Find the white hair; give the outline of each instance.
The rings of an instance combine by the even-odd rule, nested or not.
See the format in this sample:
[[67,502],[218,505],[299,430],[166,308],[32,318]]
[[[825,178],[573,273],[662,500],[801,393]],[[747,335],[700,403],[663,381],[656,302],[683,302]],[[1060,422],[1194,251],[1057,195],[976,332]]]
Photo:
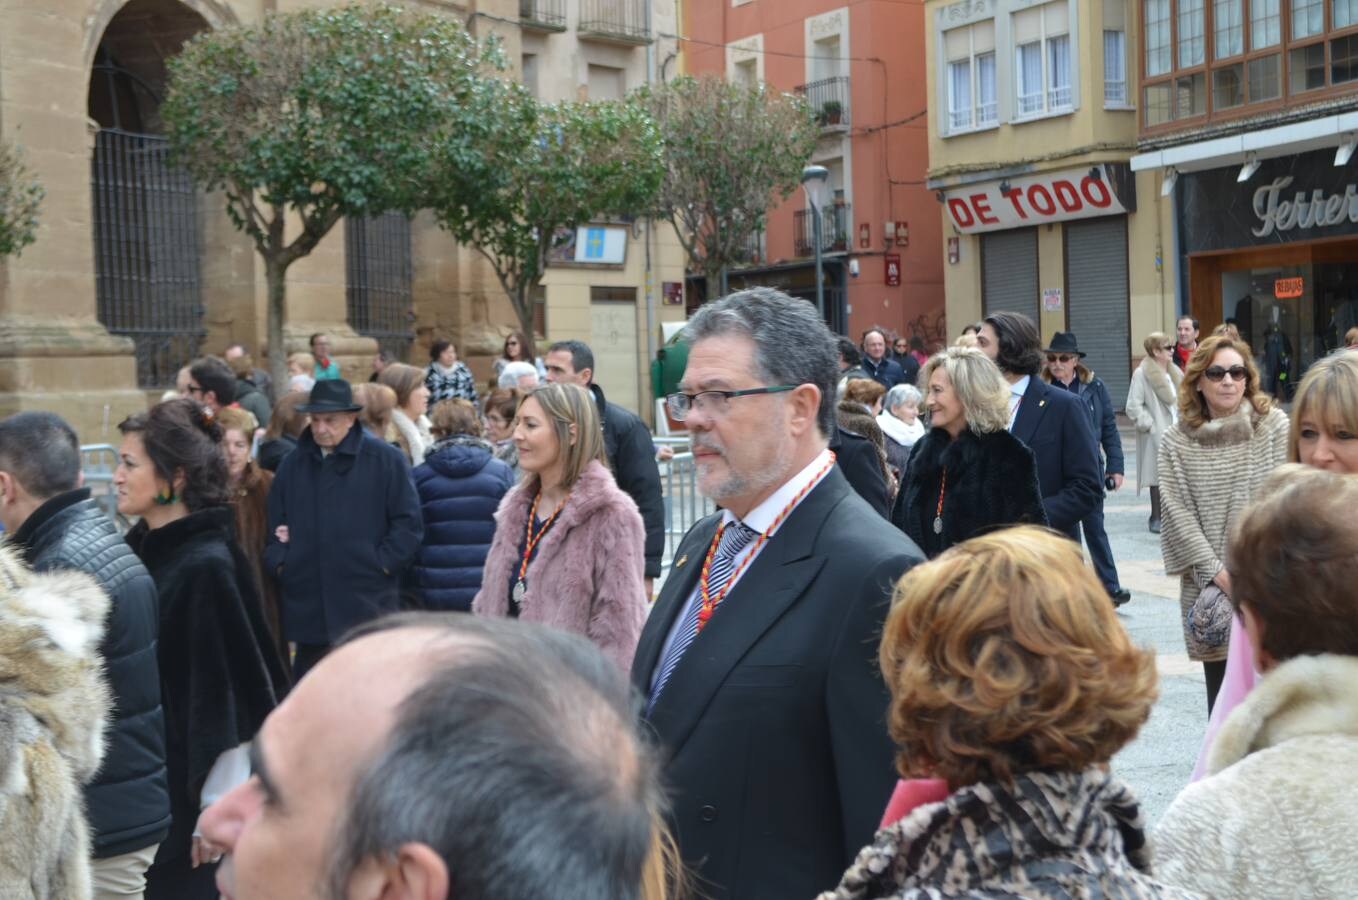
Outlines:
[[889,389],[884,398],[883,408],[891,410],[904,403],[912,403],[918,407],[922,404],[922,395],[919,389],[913,385],[906,383],[896,385]]
[[503,368],[497,380],[497,386],[501,388],[520,388],[518,378],[531,375],[536,383],[538,376],[537,368],[533,363],[525,361],[513,361],[507,363]]

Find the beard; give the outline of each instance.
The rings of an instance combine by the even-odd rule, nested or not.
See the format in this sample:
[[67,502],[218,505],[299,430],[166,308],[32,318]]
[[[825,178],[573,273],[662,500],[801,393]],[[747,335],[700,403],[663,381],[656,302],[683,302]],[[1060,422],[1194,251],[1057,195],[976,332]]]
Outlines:
[[[724,477],[714,483],[708,483],[706,471],[711,463],[697,463],[697,486],[700,493],[721,504],[730,498],[752,495],[777,486],[786,480],[788,467],[793,453],[792,442],[784,439],[778,442],[771,457],[745,468],[736,468],[725,449],[715,437],[709,434],[698,433],[693,436],[691,445],[694,450],[701,449],[718,453],[728,469]],[[781,434],[776,428],[770,430],[774,434]]]

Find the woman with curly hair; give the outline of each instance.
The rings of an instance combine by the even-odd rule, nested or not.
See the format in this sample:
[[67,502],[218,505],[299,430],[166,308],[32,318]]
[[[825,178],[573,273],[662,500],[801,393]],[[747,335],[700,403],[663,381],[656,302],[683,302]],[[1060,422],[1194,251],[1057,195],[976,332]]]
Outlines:
[[227,460],[221,448],[223,430],[195,401],[177,398],[122,421],[119,460],[113,479],[119,514],[141,518],[126,537],[156,583],[160,609],[160,629],[157,650],[166,733],[166,759],[173,825],[147,874],[146,897],[152,900],[216,900],[213,868],[221,854],[193,835],[200,810],[250,775],[247,747],[288,683],[263,614],[251,564],[236,542]]
[[896,766],[903,777],[874,842],[860,853],[836,890],[822,895],[822,900],[881,900],[937,896],[1053,898],[1083,897],[1182,898],[1193,896],[1153,881],[1144,824],[1134,795],[1107,770],[1112,756],[1133,739],[1148,717],[1157,692],[1155,655],[1133,645],[1075,542],[1044,529],[1025,526],[972,539],[909,571],[899,582],[879,647],[879,666],[891,694],[887,727],[899,749]]
[[1230,576],[1223,564],[1227,534],[1268,474],[1285,460],[1289,427],[1288,418],[1260,388],[1260,377],[1248,345],[1225,335],[1214,335],[1202,341],[1190,357],[1177,395],[1179,421],[1162,436],[1157,467],[1162,505],[1161,547],[1166,573],[1180,577],[1180,608],[1189,657],[1204,664],[1209,715],[1225,675],[1230,613],[1221,596],[1231,594]]

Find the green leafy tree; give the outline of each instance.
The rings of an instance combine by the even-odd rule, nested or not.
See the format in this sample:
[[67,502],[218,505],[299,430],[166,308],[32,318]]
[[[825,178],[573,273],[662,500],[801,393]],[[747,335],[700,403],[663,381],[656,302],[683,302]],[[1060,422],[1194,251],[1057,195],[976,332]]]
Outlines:
[[231,221],[251,238],[264,263],[268,292],[268,338],[274,383],[286,383],[283,335],[287,270],[293,262],[308,255],[344,216],[370,216],[393,210],[411,212],[425,205],[425,178],[436,157],[457,140],[466,122],[485,114],[481,106],[494,79],[486,76],[502,63],[494,43],[479,44],[456,20],[387,6],[348,6],[267,16],[257,25],[228,28],[195,37],[170,64],[167,96],[161,110],[175,158],[204,189],[223,191]]
[[45,193],[41,186],[26,168],[20,150],[0,141],[0,259],[12,255],[16,255],[35,240],[40,206]]
[[704,272],[710,292],[717,290],[726,269],[746,261],[748,239],[763,226],[772,198],[786,199],[799,185],[801,172],[813,154],[818,134],[815,114],[801,98],[778,91],[765,84],[750,86],[729,83],[713,76],[685,77],[663,84],[642,88],[637,95],[659,125],[664,147],[665,171],[658,197],[659,215],[672,221],[692,268]]
[[661,149],[655,123],[639,105],[617,102],[539,104],[521,85],[500,83],[494,104],[495,114],[479,125],[473,138],[447,144],[443,164],[433,170],[432,207],[442,226],[460,242],[473,247],[490,262],[526,333],[533,333],[532,290],[545,272],[550,251],[563,234],[602,216],[635,214],[650,209],[662,175]]

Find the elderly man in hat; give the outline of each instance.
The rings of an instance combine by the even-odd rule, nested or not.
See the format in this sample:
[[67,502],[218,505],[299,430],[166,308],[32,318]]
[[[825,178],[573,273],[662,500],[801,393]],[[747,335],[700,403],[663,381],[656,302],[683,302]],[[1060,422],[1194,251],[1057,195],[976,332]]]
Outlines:
[[[1102,448],[1104,485],[1110,492],[1122,486],[1125,472],[1123,451],[1112,402],[1105,384],[1081,362],[1087,354],[1079,350],[1077,338],[1073,332],[1057,332],[1044,352],[1047,357],[1042,377],[1051,384],[1076,395],[1088,410],[1092,428]],[[1130,600],[1130,592],[1121,587],[1104,525],[1103,506],[1101,498],[1099,503],[1081,522],[1085,542],[1097,573],[1115,604],[1120,605]]]
[[398,608],[400,576],[415,556],[424,535],[419,501],[405,457],[398,449],[372,436],[357,422],[360,406],[354,402],[349,382],[339,379],[317,380],[306,403],[297,411],[308,414],[311,422],[279,467],[268,496],[268,541],[264,553],[265,565],[280,584],[284,638],[296,644],[294,676],[299,679],[351,628]]

